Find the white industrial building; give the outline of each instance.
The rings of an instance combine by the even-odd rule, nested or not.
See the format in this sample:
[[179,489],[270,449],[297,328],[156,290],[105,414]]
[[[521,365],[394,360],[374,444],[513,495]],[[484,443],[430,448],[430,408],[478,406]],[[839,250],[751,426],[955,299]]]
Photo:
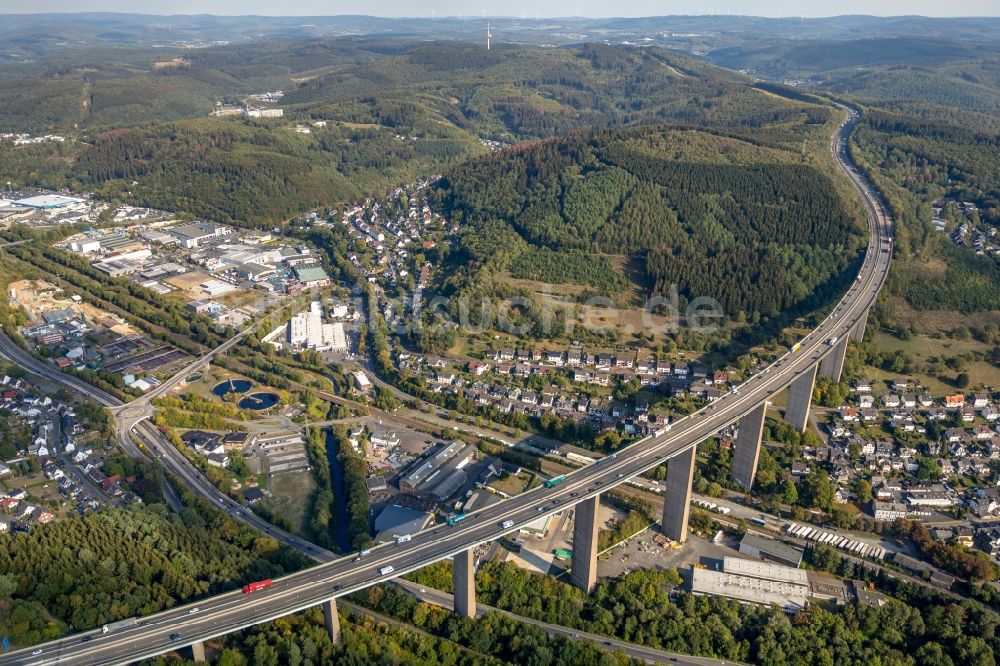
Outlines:
[[322,309],[319,301],[313,301],[309,311],[293,316],[288,325],[288,341],[293,348],[308,349],[318,351],[341,351],[347,349],[346,336],[342,322],[324,323],[322,317]]
[[101,248],[100,240],[91,238],[85,238],[73,241],[69,243],[68,248],[71,251],[86,254],[98,252]]
[[199,286],[209,297],[214,297],[226,294],[236,290],[237,288],[233,285],[223,281],[213,278],[201,283]]
[[220,225],[202,222],[195,222],[170,228],[168,231],[177,238],[180,243],[186,248],[193,248],[198,247],[199,243],[206,240],[227,235],[233,232],[232,228]]
[[796,612],[805,608],[808,604],[809,588],[807,571],[775,564],[726,556],[723,560],[722,571],[692,566],[692,594],[721,596],[744,603],[776,605],[788,612]]
[[86,201],[83,199],[55,194],[42,194],[39,195],[13,201],[13,204],[24,207],[50,211],[64,209],[78,209],[85,205]]
[[365,395],[369,394],[372,390],[373,387],[371,382],[362,370],[356,370],[353,374],[356,389],[361,393]]

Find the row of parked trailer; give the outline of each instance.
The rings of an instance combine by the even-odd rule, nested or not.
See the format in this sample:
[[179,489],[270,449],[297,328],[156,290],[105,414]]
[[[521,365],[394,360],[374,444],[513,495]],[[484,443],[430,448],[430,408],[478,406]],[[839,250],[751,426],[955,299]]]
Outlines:
[[717,513],[728,515],[732,510],[728,507],[720,505],[713,502],[696,499],[692,499],[691,503],[704,509]]
[[880,546],[838,535],[821,529],[806,525],[798,525],[792,522],[786,530],[789,535],[798,538],[813,541],[819,544],[825,544],[844,551],[850,554],[862,557],[867,557],[875,559],[885,559],[887,551]]

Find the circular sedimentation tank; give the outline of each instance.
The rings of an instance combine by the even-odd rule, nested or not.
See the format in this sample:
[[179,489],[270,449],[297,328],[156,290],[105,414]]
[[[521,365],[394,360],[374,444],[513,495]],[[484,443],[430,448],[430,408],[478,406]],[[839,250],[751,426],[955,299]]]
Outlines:
[[238,406],[241,409],[247,409],[259,411],[268,409],[279,403],[279,398],[278,394],[269,392],[257,392],[246,396],[239,401]]
[[219,383],[212,389],[212,393],[218,397],[223,397],[230,393],[236,393],[243,394],[250,390],[253,386],[251,382],[247,380],[237,379],[231,379]]

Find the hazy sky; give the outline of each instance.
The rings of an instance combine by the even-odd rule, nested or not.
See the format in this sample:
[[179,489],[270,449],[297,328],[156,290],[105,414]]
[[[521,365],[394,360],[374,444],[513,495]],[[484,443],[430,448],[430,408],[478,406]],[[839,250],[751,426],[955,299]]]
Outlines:
[[1000,16],[1000,0],[877,0],[842,0],[836,3],[818,0],[674,0],[663,2],[652,0],[561,0],[542,2],[535,0],[428,0],[297,0],[293,2],[276,2],[272,0],[0,0],[0,12],[29,13],[39,12],[108,11],[159,14],[308,15],[363,14],[382,16],[450,16],[487,14],[497,16],[584,16],[588,17],[726,13],[762,16],[802,16],[811,17],[850,14],[898,15],[915,14],[930,16]]

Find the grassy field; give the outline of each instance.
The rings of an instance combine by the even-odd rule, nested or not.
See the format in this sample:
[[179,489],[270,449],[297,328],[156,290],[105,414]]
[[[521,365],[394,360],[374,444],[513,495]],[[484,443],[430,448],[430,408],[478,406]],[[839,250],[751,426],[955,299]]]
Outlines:
[[[967,314],[960,313],[953,310],[916,310],[902,297],[888,294],[885,298],[885,309],[889,312],[890,318],[886,320],[893,326],[908,326],[927,333],[950,332],[960,325],[979,328],[988,323],[1000,323],[1000,312],[996,311],[975,312]],[[940,261],[921,263],[919,270],[926,273],[937,274]]]
[[300,535],[306,518],[306,510],[311,496],[315,488],[315,482],[310,471],[302,471],[293,473],[282,474],[271,477],[269,481],[269,489],[272,495],[264,500],[265,506],[272,511],[285,517]]
[[[878,352],[900,352],[909,356],[920,366],[933,359],[944,359],[972,353],[976,354],[989,352],[989,346],[974,339],[937,338],[924,335],[919,335],[907,340],[902,340],[888,333],[878,331],[869,333],[870,342]],[[944,367],[941,372],[935,375],[924,373],[911,373],[912,377],[926,386],[932,395],[942,395],[956,391],[954,379],[960,372]],[[970,387],[977,387],[981,385],[992,387],[1000,386],[1000,368],[984,361],[973,360],[968,362],[966,371],[970,380]],[[882,382],[892,379],[900,374],[866,366],[865,371],[869,379],[874,382]]]
[[502,479],[498,479],[490,482],[490,486],[510,496],[518,495],[524,491],[532,475],[522,472],[521,474],[508,476]]

